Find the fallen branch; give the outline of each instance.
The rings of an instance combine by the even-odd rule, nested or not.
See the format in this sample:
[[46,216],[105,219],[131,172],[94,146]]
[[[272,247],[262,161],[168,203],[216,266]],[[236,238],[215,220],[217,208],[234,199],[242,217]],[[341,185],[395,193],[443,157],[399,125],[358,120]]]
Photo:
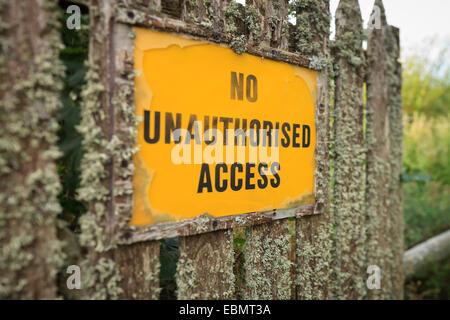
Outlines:
[[450,256],[450,230],[445,232],[422,243],[408,250],[404,253],[403,260],[403,267],[406,278],[408,278],[412,276],[426,267],[433,263],[441,261]]

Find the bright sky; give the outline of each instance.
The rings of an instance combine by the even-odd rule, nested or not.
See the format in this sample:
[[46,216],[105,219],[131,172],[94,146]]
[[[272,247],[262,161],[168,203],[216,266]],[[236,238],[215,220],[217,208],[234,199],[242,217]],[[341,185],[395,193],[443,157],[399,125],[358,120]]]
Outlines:
[[[402,55],[426,51],[432,56],[436,56],[439,51],[445,47],[450,48],[450,0],[383,0],[387,18],[389,24],[400,28],[401,45],[403,50]],[[359,0],[365,27],[370,16],[373,6],[375,0]],[[330,9],[333,16],[340,0],[330,0]],[[432,45],[431,43],[432,38],[434,40]]]
[[[450,0],[384,0],[383,2],[385,7],[388,23],[400,28],[401,43],[404,54],[408,55],[412,53],[427,51],[432,56],[436,55],[439,51],[445,47],[450,48]],[[359,0],[363,19],[366,26],[371,13],[373,5],[375,0]],[[332,34],[334,30],[334,14],[340,0],[330,0],[331,11],[333,16],[332,23]],[[237,0],[237,2],[244,4],[246,0]],[[430,44],[431,39],[434,39],[433,45]]]

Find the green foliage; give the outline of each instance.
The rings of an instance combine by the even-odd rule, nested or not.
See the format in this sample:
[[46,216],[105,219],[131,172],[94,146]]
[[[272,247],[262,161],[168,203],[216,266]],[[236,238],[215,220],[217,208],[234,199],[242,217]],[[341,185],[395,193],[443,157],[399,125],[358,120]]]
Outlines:
[[405,286],[405,299],[435,299],[448,300],[450,297],[450,258],[449,260],[432,265],[429,269],[417,274],[414,279],[407,282]]
[[409,116],[417,112],[429,116],[448,116],[450,108],[450,76],[449,53],[447,48],[440,52],[439,56],[436,60],[432,60],[426,55],[415,55],[407,59],[403,64],[403,92],[402,94],[404,110]]
[[450,205],[450,186],[443,186],[436,182],[421,182],[413,182],[405,183],[403,188],[405,197],[404,205],[405,215],[405,237],[406,247],[409,248],[434,236],[449,229],[450,229],[450,217],[449,213]]
[[88,17],[87,13],[82,11],[82,30],[69,30],[66,26],[65,22],[67,17],[66,9],[71,3],[65,2],[60,2],[61,13],[60,15],[62,40],[65,46],[60,52],[60,58],[66,68],[66,72],[63,81],[64,85],[61,95],[62,107],[58,113],[58,118],[60,125],[58,146],[63,153],[57,164],[58,171],[63,188],[59,196],[59,200],[63,210],[59,217],[69,223],[71,229],[79,232],[78,217],[86,211],[84,204],[77,200],[77,195],[76,190],[79,186],[80,164],[83,153],[81,146],[81,142],[82,138],[80,134],[75,128],[80,122],[81,118],[80,113],[80,106],[81,100],[80,96],[82,87],[85,83],[85,77],[87,70],[85,63],[88,56]]
[[[443,232],[450,229],[450,185],[444,185],[438,181],[430,181],[430,175],[409,173],[406,171],[402,175],[403,179],[405,223],[405,243],[407,249]],[[405,286],[405,298],[412,299],[450,299],[450,260],[434,264],[427,270],[418,274],[412,279],[407,282]]]
[[[448,50],[442,50],[437,60],[432,61],[425,55],[416,55],[407,59],[403,65],[403,104],[405,113],[404,122],[404,151],[403,155],[404,169],[402,176],[404,195],[405,229],[405,246],[409,248],[438,234],[450,229],[450,167],[449,160],[450,138],[449,124],[450,82],[450,67],[448,63]],[[434,264],[428,269],[418,274],[405,284],[405,299],[450,299],[450,260],[442,262]]]
[[414,114],[412,117],[405,117],[404,122],[404,167],[409,172],[418,172],[425,173],[431,176],[434,181],[438,181],[444,185],[450,185],[450,172],[449,157],[450,141],[449,122],[448,118],[441,117],[428,119],[423,115]]

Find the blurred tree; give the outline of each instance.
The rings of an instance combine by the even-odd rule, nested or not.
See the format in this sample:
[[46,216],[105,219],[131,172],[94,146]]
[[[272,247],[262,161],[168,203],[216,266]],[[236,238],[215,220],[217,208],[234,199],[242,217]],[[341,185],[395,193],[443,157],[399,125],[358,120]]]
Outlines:
[[[432,41],[426,41],[427,51],[418,51],[414,54],[407,57],[403,63],[403,89],[404,127],[403,154],[404,172],[402,176],[404,193],[405,235],[406,247],[409,248],[447,230],[450,226],[450,217],[448,213],[450,209],[450,166],[449,162],[450,136],[449,126],[450,80],[449,49],[445,48],[440,51],[437,56],[432,54],[437,45]],[[410,299],[448,299],[450,294],[450,284],[449,280],[450,260],[430,265],[429,269],[422,272],[405,283],[405,298]]]
[[450,53],[447,46],[439,52],[436,59],[431,59],[429,53],[421,53],[413,55],[407,58],[403,64],[403,104],[404,112],[411,116],[415,112],[431,117],[440,116],[449,116],[450,92],[450,70],[449,57]]
[[[431,176],[433,180],[439,182],[444,185],[450,186],[450,167],[449,162],[450,134],[448,117],[436,117],[428,119],[425,115],[419,115],[415,113],[411,116],[404,118],[404,137],[403,141],[404,149],[403,158],[404,168],[408,174],[415,174],[414,180],[421,178],[426,178],[424,174]],[[404,174],[404,181],[408,183],[408,177]]]

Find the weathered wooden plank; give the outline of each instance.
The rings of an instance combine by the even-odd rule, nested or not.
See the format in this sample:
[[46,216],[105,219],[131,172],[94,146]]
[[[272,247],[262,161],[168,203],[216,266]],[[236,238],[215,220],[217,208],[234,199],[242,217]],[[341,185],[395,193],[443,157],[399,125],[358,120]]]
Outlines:
[[402,68],[399,60],[400,54],[399,29],[390,26],[387,50],[389,55],[388,65],[389,75],[389,90],[388,92],[390,104],[389,110],[390,138],[390,156],[391,176],[389,189],[391,197],[389,201],[389,208],[388,210],[391,215],[390,234],[389,240],[392,250],[391,272],[392,280],[392,298],[399,299],[403,298],[403,288],[404,278],[402,268],[402,258],[404,250],[404,225],[402,187],[400,179],[402,168],[402,152],[403,148],[402,144],[403,138],[402,113],[402,97],[401,93],[402,83]]
[[[121,24],[114,24],[110,30],[110,59],[113,66],[109,68],[109,76],[115,79],[112,83],[110,79],[110,95],[113,118],[113,123],[109,150],[112,155],[113,170],[110,185],[112,189],[112,202],[114,213],[109,223],[112,224],[114,242],[117,242],[117,237],[123,229],[127,228],[132,217],[133,201],[133,179],[134,171],[133,156],[136,150],[134,145],[137,134],[137,122],[134,112],[134,72],[133,59],[134,37],[131,27]],[[126,299],[158,299],[160,290],[159,285],[159,272],[160,268],[159,257],[160,243],[155,241],[137,243],[132,245],[124,245],[116,247],[112,252],[113,258],[120,272],[122,279],[120,286],[122,292],[119,298]]]
[[377,0],[374,5],[378,7],[372,14],[380,10],[380,28],[374,28],[370,30],[367,49],[367,67],[366,74],[367,80],[366,139],[367,152],[366,169],[366,200],[368,265],[376,265],[381,269],[382,275],[381,289],[369,290],[369,299],[386,299],[390,297],[391,283],[389,276],[390,269],[388,262],[392,258],[389,239],[391,230],[387,228],[390,218],[389,208],[388,204],[390,195],[389,185],[390,185],[391,172],[389,159],[390,155],[390,142],[389,105],[388,88],[389,84],[388,77],[388,56],[386,43],[388,28],[383,5],[381,1]]
[[176,276],[177,290],[178,299],[232,299],[235,295],[234,284],[235,280],[233,272],[234,257],[233,244],[233,233],[231,229],[224,231],[218,231],[200,235],[184,237],[179,237],[179,257]]
[[87,213],[79,219],[82,231],[80,239],[81,245],[87,248],[88,255],[80,264],[83,271],[82,283],[84,298],[95,299],[117,299],[122,292],[120,271],[113,259],[112,243],[114,207],[114,194],[112,188],[114,180],[114,163],[112,154],[108,149],[113,132],[114,124],[114,110],[111,99],[114,88],[114,62],[112,53],[113,43],[112,33],[113,23],[112,9],[114,2],[106,2],[98,0],[92,0],[89,4],[90,31],[89,50],[89,69],[87,75],[87,84],[82,92],[81,121],[78,129],[83,136],[83,141],[82,145],[85,153],[81,165],[81,179],[79,191],[79,199],[87,203],[88,207]]
[[161,0],[161,11],[171,17],[176,18],[181,18],[182,8],[181,4],[182,0]]
[[363,299],[366,295],[365,273],[366,269],[365,244],[366,239],[365,226],[364,198],[365,182],[363,162],[365,158],[365,149],[363,143],[363,129],[362,96],[363,85],[362,70],[364,60],[362,48],[363,33],[362,28],[362,22],[358,0],[340,0],[336,15],[336,32],[334,57],[336,70],[335,87],[334,137],[335,141],[334,177],[334,220],[335,258],[334,269],[336,276],[335,286],[336,298],[341,299]]
[[268,223],[253,227],[246,228],[246,239],[244,252],[245,284],[245,288],[243,298],[252,300],[259,299],[271,300],[274,299],[282,299],[286,300],[291,298],[291,271],[292,261],[290,261],[290,245],[289,220],[285,219],[276,222]]
[[[132,188],[134,143],[136,134],[136,120],[134,114],[133,90],[134,86],[133,55],[133,44],[131,27],[115,24],[114,7],[116,3],[112,1],[90,1],[90,39],[88,83],[83,92],[82,120],[79,129],[83,136],[83,146],[85,153],[82,164],[80,199],[88,203],[88,212],[81,220],[82,232],[81,241],[83,246],[88,248],[88,257],[82,263],[84,296],[91,299],[112,299],[157,298],[159,291],[159,244],[154,242],[148,242],[131,246],[115,246],[119,231],[128,226],[132,213]],[[143,269],[136,272],[133,264],[138,265]]]
[[331,276],[332,266],[330,221],[328,212],[325,212],[320,215],[301,218],[296,220],[296,263],[295,267],[296,277],[296,298],[302,300],[330,299],[334,297],[331,292]]
[[224,9],[226,5],[226,1],[218,0],[207,1],[199,0],[191,0],[189,1],[183,1],[182,6],[182,20],[192,23],[197,24],[208,29],[216,31],[223,31],[226,25],[225,18]]
[[288,13],[288,1],[284,0],[277,0],[273,1],[267,0],[247,0],[245,10],[246,25],[250,44],[256,46],[279,48],[283,50],[288,50],[289,36]]
[[296,48],[299,53],[312,57],[311,62],[317,63],[322,66],[318,77],[318,95],[316,103],[316,139],[315,205],[314,212],[320,215],[296,219],[296,293],[298,299],[330,299],[331,254],[330,207],[330,192],[329,188],[330,180],[330,140],[329,83],[328,62],[330,57],[328,45],[330,18],[328,0],[318,1],[301,0],[295,3],[297,19],[296,32]]
[[138,299],[143,300],[154,299],[158,299],[160,291],[159,280],[160,264],[159,260],[160,256],[160,241],[153,241],[151,242],[143,242],[119,247],[114,253],[114,260],[118,262],[121,276],[123,278],[121,286],[123,292],[120,297],[123,299]]
[[[222,3],[225,21],[224,32],[230,35],[235,42],[241,42],[245,47],[245,10],[244,6],[240,3],[238,3],[234,0],[223,0]],[[220,31],[219,29],[215,31]]]
[[330,18],[329,1],[325,0],[296,0],[293,4],[296,14],[296,26],[295,39],[296,51],[301,54],[308,56],[312,56],[317,55],[323,51],[324,43],[324,35],[329,34],[330,26]]
[[140,10],[144,12],[151,12],[149,13],[161,12],[162,8],[162,0],[135,0],[131,1],[127,0],[117,0],[117,6],[120,6],[126,8],[134,8]]
[[246,227],[265,223],[291,217],[298,217],[312,215],[314,211],[313,205],[306,205],[298,208],[278,210],[274,210],[229,216],[219,217],[215,218],[209,215],[202,215],[190,220],[185,220],[178,222],[162,223],[141,227],[128,227],[122,230],[118,237],[117,242],[121,244],[129,244],[142,241],[155,240],[179,236],[195,235],[215,231],[241,227]]
[[[225,29],[219,32],[198,25],[153,14],[144,13],[134,9],[128,9],[117,7],[115,10],[115,18],[117,22],[142,27],[155,29],[167,32],[174,32],[194,37],[215,43],[220,43],[228,45],[237,52],[246,52],[253,55],[305,67],[315,67],[310,65],[310,59],[304,56],[275,48],[268,48],[251,46],[247,46],[245,40],[240,35],[240,26],[230,22],[235,19],[239,20],[239,16],[228,15],[225,7],[224,12],[226,24]],[[229,10],[234,13],[239,9]]]
[[116,242],[116,237],[124,228],[128,227],[132,216],[133,204],[133,181],[134,169],[133,156],[137,149],[134,144],[137,134],[137,120],[135,116],[134,103],[134,76],[135,76],[133,63],[134,53],[134,42],[132,29],[129,26],[118,24],[112,28],[110,60],[113,65],[110,69],[111,85],[110,92],[112,120],[113,122],[110,137],[110,151],[112,158],[113,169],[109,187],[113,189],[112,197],[114,209],[114,214],[111,220],[114,237]]
[[[255,226],[248,227],[246,231],[246,241],[244,255],[245,282],[244,299],[289,299],[291,295],[291,284],[290,237],[288,225],[289,221],[285,219],[276,222]],[[246,34],[249,46],[258,47],[266,47],[287,48],[287,30],[282,28],[287,20],[287,1],[272,2],[263,0],[246,0],[245,12]]]
[[56,114],[59,107],[59,96],[62,85],[60,81],[65,69],[59,59],[59,51],[62,45],[58,29],[58,8],[54,1],[32,1],[2,1],[0,5],[0,76],[2,80],[0,86],[0,225],[0,299],[53,299],[57,297],[56,274],[63,261],[61,250],[62,244],[58,241],[56,233],[56,220],[60,207],[57,197],[60,190],[60,184],[54,161],[60,156],[56,146],[58,124]]

